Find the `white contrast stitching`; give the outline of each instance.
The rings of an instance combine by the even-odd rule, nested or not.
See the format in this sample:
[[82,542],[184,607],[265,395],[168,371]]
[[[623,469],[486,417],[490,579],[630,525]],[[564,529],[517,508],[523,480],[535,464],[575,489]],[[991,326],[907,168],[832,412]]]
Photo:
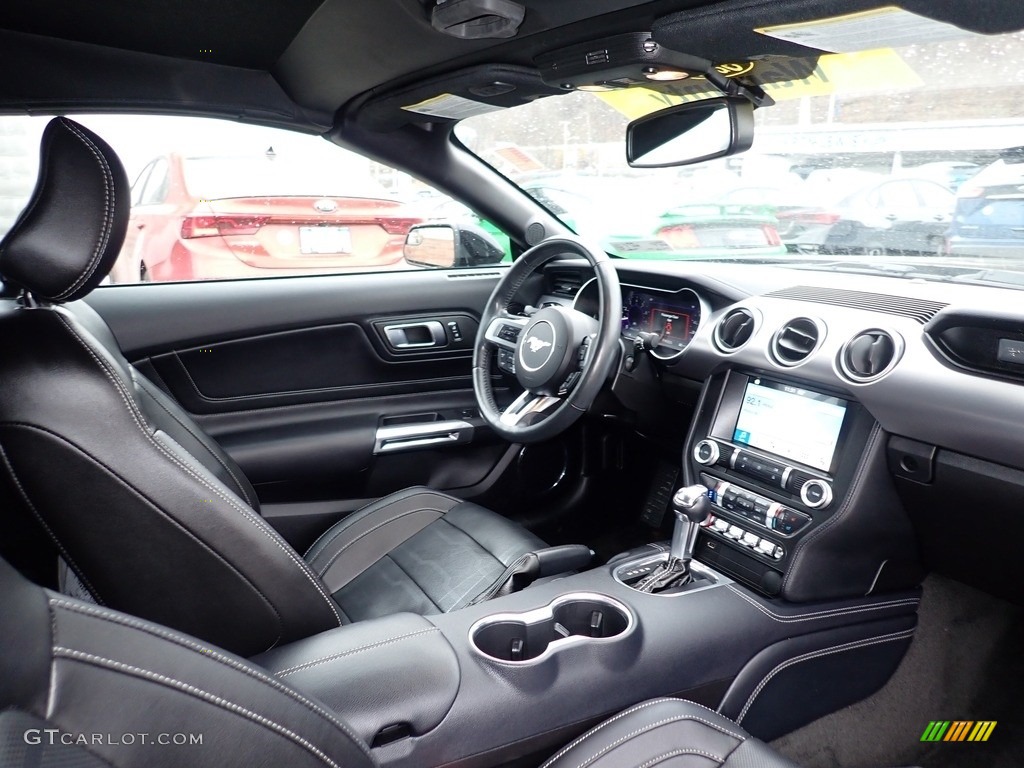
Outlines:
[[66,561],[72,568],[74,572],[86,587],[93,598],[101,605],[105,604],[101,597],[86,577],[81,568],[77,565],[67,549],[62,544],[51,528],[37,510],[16,474],[6,452],[0,443],[0,456],[11,478],[23,500],[36,519],[56,545]]
[[204,656],[237,670],[277,690],[295,700],[335,725],[353,740],[357,747],[369,755],[369,751],[358,736],[345,724],[321,706],[271,677],[262,673],[223,654],[215,649],[190,640],[186,637],[153,625],[108,611],[60,598],[51,597],[49,601],[51,605],[109,622],[128,627],[153,635],[200,653]]
[[878,610],[914,605],[920,602],[920,598],[907,598],[883,602],[865,606],[855,606],[791,615],[791,616],[775,613],[752,598],[744,594],[741,590],[730,584],[727,588],[773,620],[782,623],[788,623],[809,621]]
[[302,664],[274,672],[279,678],[325,663],[357,654],[364,651],[377,648],[396,643],[409,638],[440,631],[438,627],[430,627],[398,636],[327,656],[318,658]]
[[[309,562],[319,556],[322,552],[312,553],[319,543],[333,531],[334,535],[324,543],[324,547],[345,531],[347,526],[354,525],[360,521],[356,519],[364,511],[375,502],[370,502],[355,510],[322,533],[307,550],[303,557]],[[412,498],[417,495],[426,495],[443,496],[443,494],[428,490],[419,491],[404,498],[394,500],[372,512],[367,513],[367,517],[378,511],[385,509],[392,504]],[[340,526],[340,530],[334,531]]]
[[129,372],[134,383],[149,395],[150,399],[198,441],[229,475],[241,492],[242,497],[252,507],[256,508],[243,485],[228,464],[221,459],[216,453],[203,443],[202,438],[183,421],[176,416],[172,411],[146,388],[145,384],[136,377],[134,367],[130,367]]
[[81,141],[97,160],[101,170],[104,187],[104,203],[103,222],[99,240],[94,249],[93,254],[83,273],[75,280],[69,288],[53,297],[55,301],[61,301],[76,291],[93,275],[105,247],[109,241],[110,233],[109,226],[113,207],[115,203],[115,192],[112,173],[106,159],[95,144],[70,121],[61,118],[60,124],[66,128]]
[[342,768],[315,745],[293,731],[272,720],[221,697],[192,685],[156,672],[92,654],[56,645],[53,650],[55,656],[66,658],[116,670],[126,674],[156,682],[181,691],[264,726],[302,747],[328,765],[337,768]]
[[164,448],[145,427],[136,406],[125,390],[123,384],[109,369],[106,364],[79,335],[71,323],[61,313],[55,313],[72,335],[100,367],[116,389],[136,424],[142,433],[157,450],[200,484],[207,488],[236,510],[259,531],[277,545],[299,568],[328,604],[340,627],[342,623],[331,599],[327,594],[319,580],[302,560],[297,558],[269,529],[268,525],[261,518],[258,523],[253,517],[254,513],[235,503],[217,487],[207,481],[179,458]]
[[754,701],[771,679],[777,674],[790,666],[809,660],[846,651],[877,644],[881,644],[910,637],[914,634],[914,628],[872,638],[850,642],[811,652],[795,657],[777,665],[758,685],[751,694],[736,720],[737,724],[741,724]]
[[665,753],[649,760],[641,764],[638,768],[649,768],[658,763],[671,758],[689,754],[693,754],[707,757],[720,763],[725,763],[725,758],[705,751],[694,748],[680,748]]
[[[608,726],[623,718],[648,707],[669,702],[680,702],[699,707],[717,716],[722,716],[713,710],[702,705],[672,697],[664,697],[658,699],[650,700],[634,706],[603,722],[578,738],[566,746],[543,764],[540,768],[547,768],[570,751]],[[690,717],[707,724],[716,729],[742,740],[744,737],[729,731],[716,724],[694,717]]]
[[[379,529],[395,521],[407,516],[424,512],[435,512],[439,514],[443,517],[445,513],[440,510],[428,507],[411,510],[400,513],[372,527],[354,538],[339,549],[331,557],[323,569],[319,571],[321,578],[342,553],[358,541]],[[339,536],[345,531],[338,531]]]
[[731,736],[743,742],[745,738],[722,727],[701,718],[688,715],[671,716],[637,729],[608,744],[590,757],[580,763],[576,768],[585,768],[618,746],[642,734],[668,724],[681,721],[692,720],[700,722],[721,732]]

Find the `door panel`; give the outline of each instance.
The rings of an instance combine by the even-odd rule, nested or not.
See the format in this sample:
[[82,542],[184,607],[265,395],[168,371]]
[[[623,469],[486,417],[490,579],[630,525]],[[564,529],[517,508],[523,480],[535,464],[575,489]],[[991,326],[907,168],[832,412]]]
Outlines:
[[[416,483],[449,490],[486,490],[508,449],[479,418],[471,385],[472,348],[480,312],[501,271],[469,274],[439,271],[361,274],[243,281],[112,286],[95,291],[88,301],[107,320],[130,360],[168,392],[234,457],[257,489],[266,516],[298,547],[304,546],[332,520],[365,501]],[[469,426],[433,431],[434,440],[409,442],[394,451],[374,452],[379,427],[452,422]],[[432,322],[442,327],[444,343],[420,326],[436,329]],[[412,329],[401,338],[393,332],[396,325]]]
[[[284,332],[263,334],[225,342],[207,344],[149,357],[146,362],[189,412],[206,414],[249,409],[466,387],[470,371],[465,361],[471,358],[471,350],[448,343],[404,360],[386,359],[360,323],[351,322]],[[412,315],[407,321],[396,320],[388,325],[422,323]]]

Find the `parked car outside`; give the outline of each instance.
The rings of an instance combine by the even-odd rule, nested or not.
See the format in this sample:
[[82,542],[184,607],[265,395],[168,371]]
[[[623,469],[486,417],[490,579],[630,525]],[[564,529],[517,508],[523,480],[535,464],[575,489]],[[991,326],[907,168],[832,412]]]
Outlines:
[[422,221],[369,177],[361,178],[342,163],[310,163],[270,147],[261,153],[211,156],[185,156],[174,152],[152,160],[138,176],[132,188],[132,209],[126,240],[111,276],[113,282],[199,280],[375,269],[402,265],[402,247],[410,226]]
[[906,177],[889,177],[883,181],[865,187],[840,201],[834,206],[819,206],[789,211],[779,216],[794,225],[784,229],[783,237],[789,250],[807,254],[882,256],[888,254],[935,254],[939,252],[952,219],[955,197],[946,187],[931,180]]
[[962,256],[996,263],[1017,260],[1024,249],[1024,163],[1000,159],[985,168],[959,190],[951,226],[944,244],[945,253],[952,256]]
[[650,184],[613,178],[599,179],[576,177],[571,179],[555,179],[523,184],[524,190],[577,231],[599,234],[602,246],[611,253],[624,258],[669,259],[675,260],[733,256],[747,258],[785,255],[786,249],[777,233],[775,217],[755,205],[735,205],[704,202],[683,202],[673,205],[673,201],[689,197],[682,191],[673,190],[671,186],[652,188]]

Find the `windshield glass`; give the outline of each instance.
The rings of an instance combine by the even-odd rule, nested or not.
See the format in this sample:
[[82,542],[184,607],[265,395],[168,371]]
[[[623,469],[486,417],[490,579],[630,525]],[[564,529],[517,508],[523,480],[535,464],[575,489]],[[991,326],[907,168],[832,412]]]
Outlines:
[[941,42],[821,56],[810,77],[764,86],[776,104],[755,110],[755,143],[747,153],[695,165],[639,170],[625,164],[625,126],[633,119],[669,105],[717,95],[711,87],[701,96],[673,94],[673,83],[598,92],[576,91],[461,121],[456,137],[582,235],[595,239],[619,257],[783,262],[835,269],[881,267],[890,274],[972,280],[1024,269],[1024,33],[984,37],[963,33]]

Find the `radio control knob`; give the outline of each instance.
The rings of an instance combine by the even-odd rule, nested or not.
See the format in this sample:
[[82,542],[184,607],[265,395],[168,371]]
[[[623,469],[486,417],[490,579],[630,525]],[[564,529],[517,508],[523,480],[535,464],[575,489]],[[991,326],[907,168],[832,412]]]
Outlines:
[[833,498],[832,489],[828,483],[819,479],[811,479],[804,483],[800,491],[800,497],[802,502],[808,507],[814,509],[820,509],[828,506],[831,502]]
[[707,439],[703,439],[697,443],[693,450],[693,457],[696,462],[703,465],[712,465],[718,462],[720,455],[719,447],[717,443]]

